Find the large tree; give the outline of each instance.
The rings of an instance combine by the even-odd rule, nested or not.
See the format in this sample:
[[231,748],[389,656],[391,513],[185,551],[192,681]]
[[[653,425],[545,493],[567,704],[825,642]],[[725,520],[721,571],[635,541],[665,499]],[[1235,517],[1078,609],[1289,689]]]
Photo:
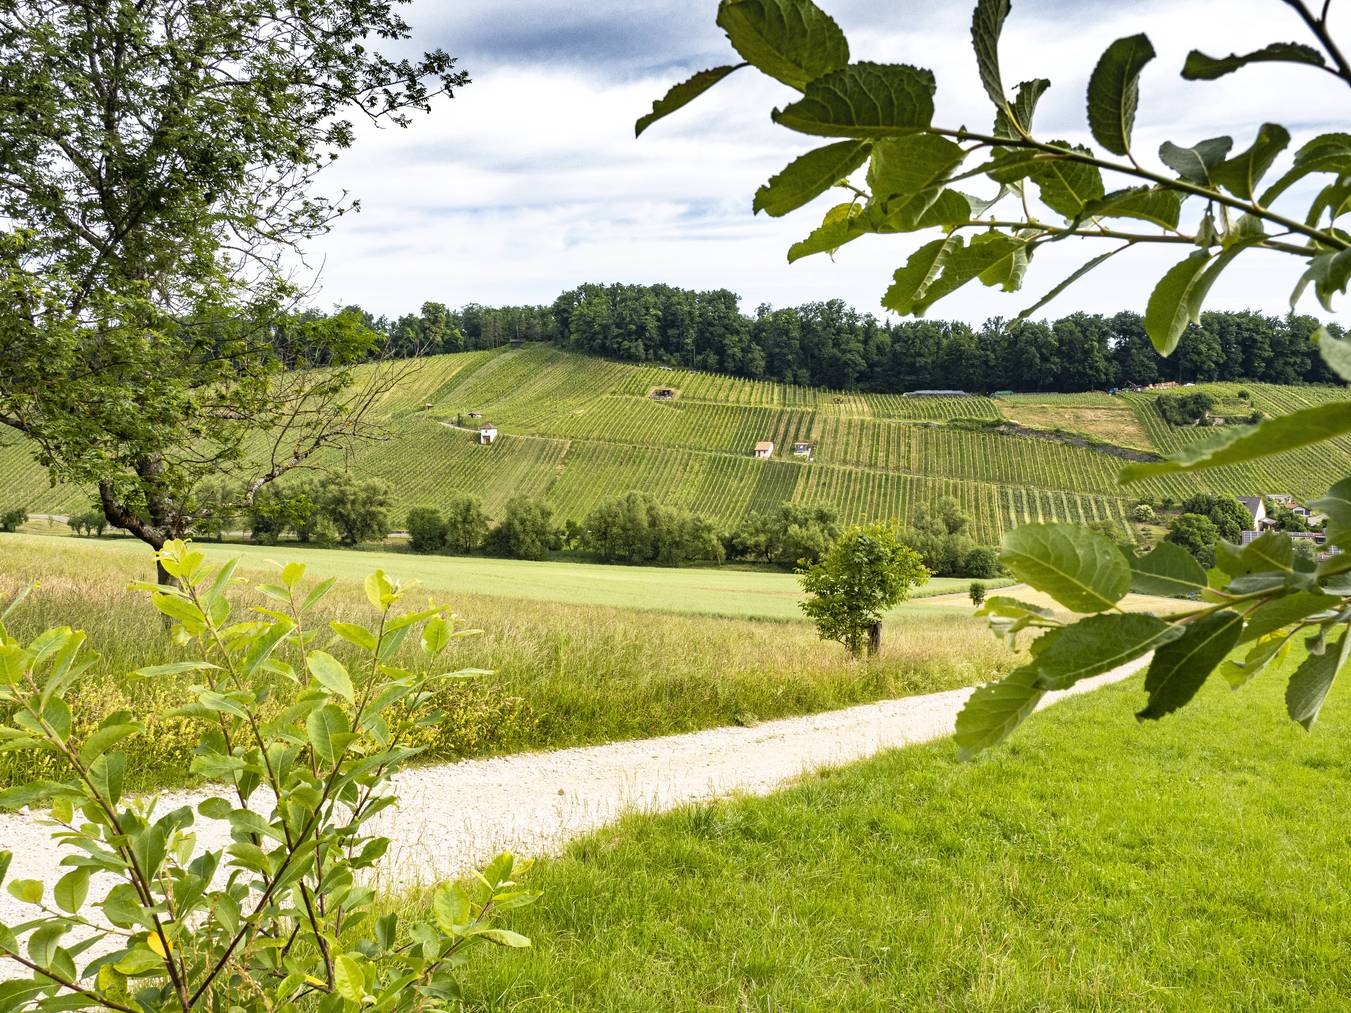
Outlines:
[[410,115],[468,80],[440,50],[414,60],[381,56],[377,46],[406,38],[411,30],[396,10],[404,0],[215,0],[0,0],[0,421],[27,435],[54,480],[95,486],[106,518],[155,548],[190,531],[206,510],[193,491],[207,477],[238,479],[242,508],[266,485],[324,451],[370,432],[370,410],[390,381],[388,373],[368,366],[357,376],[348,367],[371,356],[376,337],[355,314],[296,320],[291,312],[306,277],[303,246],[356,204],[317,192],[317,174],[355,140],[356,119],[406,125]]

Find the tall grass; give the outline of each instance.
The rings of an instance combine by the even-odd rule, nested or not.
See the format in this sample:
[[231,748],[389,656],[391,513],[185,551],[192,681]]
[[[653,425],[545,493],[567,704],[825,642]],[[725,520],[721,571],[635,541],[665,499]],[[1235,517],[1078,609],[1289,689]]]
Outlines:
[[[494,672],[476,682],[449,684],[442,692],[443,719],[421,742],[431,760],[644,737],[821,711],[881,699],[971,685],[1005,672],[1013,658],[962,610],[932,609],[890,620],[884,653],[870,663],[853,662],[838,645],[820,642],[805,622],[772,622],[716,618],[471,595],[448,596],[467,625],[485,630],[483,636],[460,641],[453,663]],[[178,683],[129,678],[133,669],[181,656],[143,594],[125,590],[129,580],[145,579],[146,557],[139,554],[111,555],[71,539],[0,541],[0,601],[32,581],[41,583],[8,623],[13,634],[25,639],[50,626],[68,625],[85,630],[101,659],[86,678],[77,698],[79,721],[95,722],[116,709],[129,709],[148,724],[148,733],[127,747],[141,789],[182,782],[196,738],[194,728],[166,714],[184,698]],[[44,756],[23,753],[0,755],[0,784],[52,773]],[[327,600],[328,619],[364,615],[367,606],[356,582],[344,581]],[[341,655],[343,644],[327,646]]]

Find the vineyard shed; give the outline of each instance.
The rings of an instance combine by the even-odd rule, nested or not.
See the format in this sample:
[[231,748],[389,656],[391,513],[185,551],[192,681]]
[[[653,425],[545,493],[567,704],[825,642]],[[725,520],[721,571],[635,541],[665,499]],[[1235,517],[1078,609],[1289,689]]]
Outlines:
[[774,450],[774,444],[769,441],[760,441],[755,444],[754,455],[757,459],[768,459],[772,457]]
[[814,449],[814,443],[806,441],[796,441],[792,447],[792,453],[797,456],[811,457]]
[[489,423],[482,426],[479,430],[479,442],[484,445],[490,445],[494,443],[498,435],[498,431],[496,427]]

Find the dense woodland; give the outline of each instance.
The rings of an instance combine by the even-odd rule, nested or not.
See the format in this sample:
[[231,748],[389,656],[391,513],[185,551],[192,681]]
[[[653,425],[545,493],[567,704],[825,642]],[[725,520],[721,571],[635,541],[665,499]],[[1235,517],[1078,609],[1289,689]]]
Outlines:
[[781,309],[761,305],[751,317],[741,312],[737,295],[727,290],[696,292],[667,285],[585,285],[560,295],[551,306],[487,307],[471,304],[456,311],[429,301],[420,312],[393,319],[363,316],[368,324],[386,335],[388,353],[401,357],[496,347],[514,341],[552,341],[580,352],[628,361],[661,363],[805,385],[895,393],[924,388],[1076,392],[1170,381],[1250,380],[1284,384],[1340,382],[1316,353],[1310,339],[1319,322],[1311,316],[1272,317],[1249,311],[1205,313],[1185,334],[1176,353],[1166,360],[1153,350],[1138,313],[1122,312],[1109,317],[1078,312],[1053,321],[989,320],[979,326],[940,320],[884,321],[834,300]]

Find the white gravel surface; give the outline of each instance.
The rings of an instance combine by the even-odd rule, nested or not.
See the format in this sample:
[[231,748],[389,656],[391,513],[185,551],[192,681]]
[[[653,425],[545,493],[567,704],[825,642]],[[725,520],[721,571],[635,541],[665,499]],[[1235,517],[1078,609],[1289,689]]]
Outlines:
[[[378,816],[381,831],[394,841],[383,865],[390,886],[404,887],[463,874],[503,850],[532,857],[557,853],[567,842],[632,811],[655,812],[739,792],[766,794],[809,771],[859,760],[889,748],[930,741],[952,733],[956,716],[971,689],[961,689],[742,727],[723,728],[658,738],[462,762],[408,770],[397,776],[400,805]],[[15,852],[9,878],[36,878],[51,884],[60,874],[60,855],[35,817],[19,814],[0,817],[0,847]],[[1144,667],[1144,659],[1081,683],[1067,692],[1048,694],[1042,705],[1128,677]],[[219,847],[229,842],[225,823],[203,820],[198,827],[199,846]],[[156,809],[161,811],[223,792],[203,790],[162,795]],[[16,924],[32,911],[0,891],[0,922]],[[254,797],[259,807],[270,803],[264,792]]]

